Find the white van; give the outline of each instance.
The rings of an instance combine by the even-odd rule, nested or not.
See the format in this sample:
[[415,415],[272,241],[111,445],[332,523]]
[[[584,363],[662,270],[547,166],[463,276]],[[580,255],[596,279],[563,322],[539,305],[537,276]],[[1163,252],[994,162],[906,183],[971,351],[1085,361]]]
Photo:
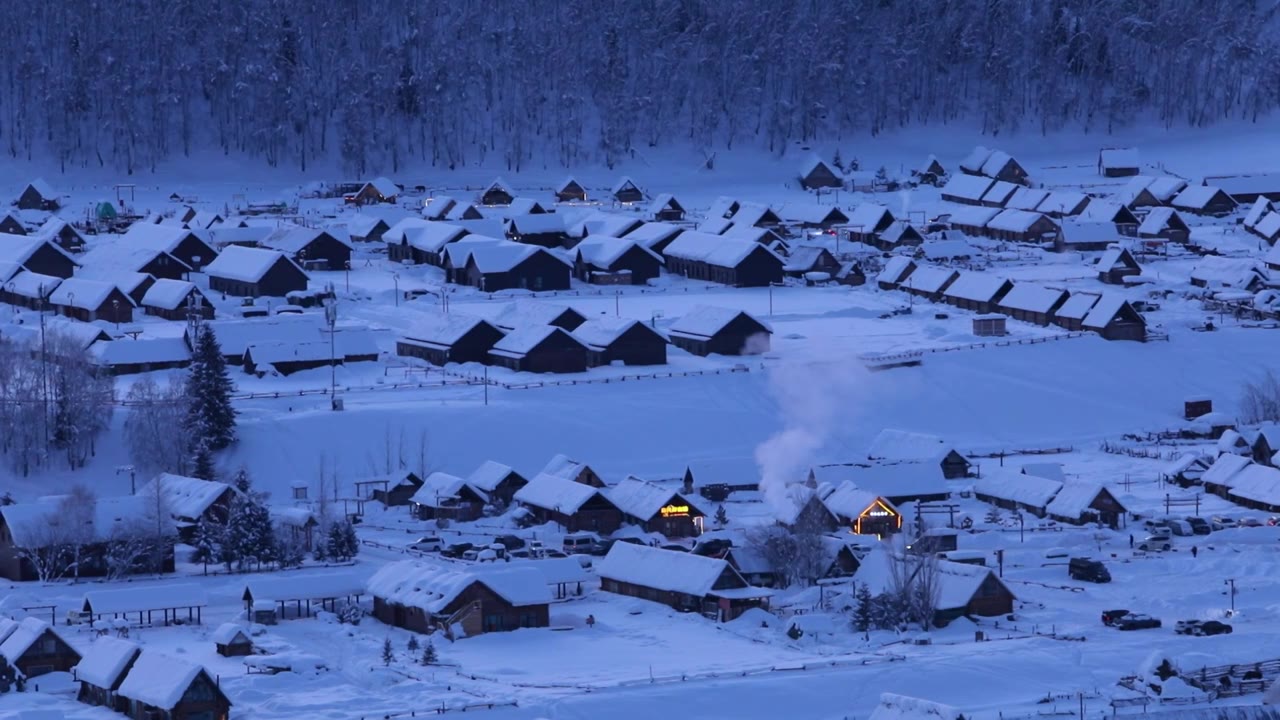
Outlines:
[[599,536],[594,533],[584,532],[572,533],[564,536],[563,543],[564,552],[571,554],[580,553],[587,553],[594,549],[600,542]]
[[1194,536],[1194,530],[1190,523],[1185,520],[1177,519],[1170,519],[1165,522],[1166,526],[1174,536]]

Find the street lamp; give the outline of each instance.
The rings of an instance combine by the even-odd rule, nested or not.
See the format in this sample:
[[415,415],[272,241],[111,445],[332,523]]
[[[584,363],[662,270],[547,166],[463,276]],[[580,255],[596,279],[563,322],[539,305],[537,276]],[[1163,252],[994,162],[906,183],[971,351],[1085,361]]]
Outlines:
[[1230,587],[1229,588],[1228,592],[1230,599],[1230,612],[1232,616],[1234,616],[1235,610],[1235,597],[1237,593],[1234,578],[1229,578],[1223,582]]
[[399,302],[399,297],[398,284],[399,274],[393,271],[393,281],[395,289],[395,305],[398,306]]
[[351,262],[349,259],[345,261],[344,266],[345,274],[344,272],[345,291],[350,292],[349,278],[349,274],[351,267]]
[[329,296],[325,302],[325,318],[329,329],[331,358],[331,391],[330,395],[332,408],[337,411],[338,405],[336,394],[336,353],[335,346],[337,311],[337,303],[331,282],[326,287]]

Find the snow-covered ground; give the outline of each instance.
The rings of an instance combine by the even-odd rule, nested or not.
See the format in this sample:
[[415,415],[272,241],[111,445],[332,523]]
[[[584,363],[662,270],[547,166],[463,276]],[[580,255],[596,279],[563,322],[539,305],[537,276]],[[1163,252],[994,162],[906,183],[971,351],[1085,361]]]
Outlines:
[[[1181,427],[1184,398],[1205,395],[1230,416],[1236,413],[1243,382],[1275,363],[1275,332],[1213,314],[1218,332],[1197,332],[1208,316],[1187,281],[1194,257],[1144,258],[1145,287],[1102,286],[1082,255],[1016,250],[978,253],[971,264],[1011,279],[1159,302],[1145,317],[1169,339],[1142,344],[1107,341],[1009,320],[1010,336],[997,341],[972,335],[972,313],[867,286],[732,289],[684,280],[619,290],[582,285],[539,301],[569,304],[588,317],[617,315],[664,327],[697,304],[745,309],[773,326],[772,349],[764,356],[699,358],[672,348],[665,368],[600,368],[570,376],[536,376],[489,368],[490,385],[398,386],[482,375],[479,365],[428,369],[392,358],[337,368],[346,410],[333,413],[327,396],[298,393],[329,387],[328,367],[281,378],[234,374],[239,393],[277,394],[238,401],[241,440],[217,462],[224,474],[245,466],[259,487],[281,501],[294,483],[334,473],[345,496],[355,479],[400,468],[468,474],[485,459],[509,464],[529,477],[558,452],[588,463],[611,482],[630,474],[653,479],[675,479],[690,465],[706,480],[752,483],[762,475],[798,483],[812,464],[857,461],[882,428],[939,434],[986,469],[1004,463],[1060,462],[1069,478],[1117,487],[1132,511],[1164,515],[1164,500],[1193,494],[1160,481],[1167,461],[1182,450],[1212,451],[1211,443],[1143,446],[1160,460],[1103,451],[1124,437]],[[804,610],[805,637],[787,637],[788,618],[753,613],[723,626],[643,601],[596,592],[552,607],[551,628],[487,635],[454,643],[436,637],[442,665],[418,667],[404,648],[410,635],[367,618],[356,628],[315,619],[285,621],[257,639],[264,648],[322,656],[330,666],[320,674],[249,675],[239,659],[216,656],[207,635],[220,623],[239,617],[242,576],[196,577],[213,602],[201,627],[143,629],[132,636],[146,646],[203,663],[220,678],[237,718],[380,717],[475,705],[491,718],[647,718],[675,712],[690,718],[865,718],[883,692],[922,696],[985,718],[1026,716],[1055,705],[1071,712],[1084,692],[1089,716],[1106,715],[1118,679],[1140,672],[1155,652],[1193,667],[1273,659],[1280,634],[1276,528],[1240,528],[1204,538],[1176,538],[1174,552],[1149,556],[1129,550],[1128,534],[1037,525],[1024,534],[1011,525],[961,537],[961,550],[1004,551],[1006,581],[1019,599],[1015,621],[955,622],[922,647],[885,631],[862,640],[839,605],[824,606],[814,590],[782,595],[775,606]],[[369,326],[383,351],[449,297],[449,311],[493,318],[512,298],[447,287],[436,268],[398,266],[362,247],[349,273],[313,273],[314,285],[335,284],[342,321]],[[622,169],[652,193],[671,191],[696,215],[721,194],[772,203],[814,201],[794,185],[795,158],[723,153],[712,172],[669,157]],[[1186,176],[1267,170],[1278,148],[1255,127],[1138,137],[1146,162]],[[246,201],[287,196],[305,178],[230,169],[218,166],[143,179],[126,200],[142,212],[172,210],[169,193],[197,196],[196,207],[222,212]],[[1096,189],[1121,183],[1096,177],[1096,137],[1013,137],[995,144],[1017,156],[1047,187]],[[0,490],[24,502],[87,480],[101,496],[129,492],[120,410],[87,468],[22,478],[0,467]],[[958,132],[943,149],[936,135],[889,135],[857,152],[866,166],[913,167],[932,151],[951,169],[973,143]],[[398,510],[367,517],[356,571],[370,575],[429,527]],[[0,585],[0,611],[76,603],[86,585]],[[119,716],[80,705],[46,685],[39,693],[0,696],[0,719],[26,709],[56,709],[85,720]],[[1192,238],[1227,255],[1260,256],[1259,241],[1229,221],[1196,221]],[[107,176],[47,178],[69,196],[68,219],[115,193]],[[935,189],[873,197],[850,193],[820,198],[847,207],[869,200],[930,216],[943,207]],[[1105,558],[1116,581],[1108,585],[1077,584],[1047,549]],[[1234,634],[1203,639],[1173,635],[1174,620],[1223,618],[1231,606],[1226,581],[1236,586]],[[1101,626],[1100,612],[1121,607],[1163,618],[1164,628],[1126,633]],[[488,183],[498,172],[473,168],[430,177],[437,193],[461,193]],[[733,527],[769,522],[768,508],[749,493],[724,504]],[[520,193],[546,199],[562,171],[504,174]],[[922,351],[922,365],[871,373],[859,354]],[[303,201],[303,219],[315,223],[350,212],[332,202]],[[184,325],[140,317],[144,337],[179,336]],[[478,539],[511,529],[500,519],[452,530]],[[1213,496],[1206,496],[1200,514],[1254,515]],[[612,185],[615,172],[574,172],[590,188]],[[960,513],[981,523],[988,506],[959,496]],[[0,196],[20,190],[24,175],[7,174]],[[0,311],[6,322],[35,323],[35,314]],[[390,667],[379,658],[387,636],[398,651]],[[72,627],[71,642],[87,648],[92,636]],[[428,291],[414,300],[395,298],[408,288]],[[220,311],[239,303],[213,295]]]

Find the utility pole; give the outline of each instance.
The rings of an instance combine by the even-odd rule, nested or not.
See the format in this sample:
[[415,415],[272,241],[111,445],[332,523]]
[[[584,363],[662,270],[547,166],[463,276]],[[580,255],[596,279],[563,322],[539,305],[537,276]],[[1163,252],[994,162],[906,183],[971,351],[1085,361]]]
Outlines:
[[398,308],[399,300],[398,281],[399,277],[399,273],[393,273],[393,281],[395,289],[395,307],[396,305]]
[[329,330],[331,355],[330,359],[331,375],[331,389],[330,396],[332,409],[337,410],[339,406],[336,394],[336,352],[335,348],[337,312],[337,303],[332,283],[329,283],[326,288],[329,296],[325,304],[325,318]]
[[42,424],[46,451],[49,445],[48,413],[49,415],[48,395],[46,327],[44,311],[46,303],[46,297],[42,283],[38,290],[40,297],[40,310],[39,314],[40,326],[41,360],[41,387],[43,411],[42,416]]
[[484,405],[487,406],[488,404],[488,390],[489,386],[487,366],[486,364],[483,368],[483,389]]
[[620,290],[615,290],[615,316],[620,318]]
[[1229,586],[1230,608],[1230,612],[1232,616],[1234,616],[1235,610],[1235,597],[1236,595],[1235,578],[1229,578],[1224,582]]

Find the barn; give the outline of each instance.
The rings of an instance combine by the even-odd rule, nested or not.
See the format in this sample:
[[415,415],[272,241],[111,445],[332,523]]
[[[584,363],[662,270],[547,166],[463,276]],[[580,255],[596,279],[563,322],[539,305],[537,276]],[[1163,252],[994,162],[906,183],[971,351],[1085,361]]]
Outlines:
[[706,356],[711,354],[730,355],[750,355],[761,354],[768,351],[772,328],[744,311],[704,305],[695,306],[667,329],[672,344],[694,355]]
[[217,680],[201,666],[179,657],[164,655],[147,650],[140,653],[127,673],[117,692],[118,697],[129,702],[129,715],[136,720],[228,720],[231,704],[220,688]]
[[615,183],[610,192],[611,196],[615,201],[624,205],[630,205],[643,201],[645,196],[643,191],[640,188],[630,177],[623,176]]

